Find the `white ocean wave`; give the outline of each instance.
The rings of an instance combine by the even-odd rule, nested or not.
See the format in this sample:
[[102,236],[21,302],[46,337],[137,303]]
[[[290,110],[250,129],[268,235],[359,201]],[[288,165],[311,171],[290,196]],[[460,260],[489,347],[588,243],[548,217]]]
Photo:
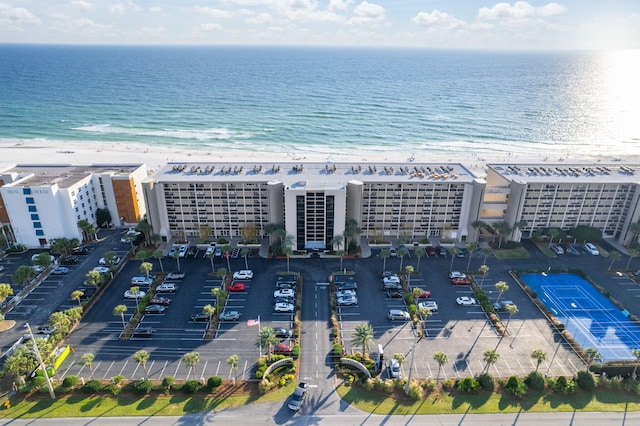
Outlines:
[[71,128],[73,130],[97,134],[113,134],[133,136],[143,136],[164,138],[187,139],[203,141],[212,140],[243,139],[251,138],[252,134],[248,132],[239,132],[230,130],[226,128],[216,128],[195,130],[189,129],[163,129],[159,130],[136,128],[120,127],[109,124],[98,124]]

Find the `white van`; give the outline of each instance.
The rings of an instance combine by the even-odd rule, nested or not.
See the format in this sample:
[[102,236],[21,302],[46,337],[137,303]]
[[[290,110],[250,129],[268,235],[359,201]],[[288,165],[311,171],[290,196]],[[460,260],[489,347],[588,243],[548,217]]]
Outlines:
[[408,312],[400,310],[389,310],[388,315],[387,313],[387,318],[393,321],[394,320],[402,320],[406,321],[410,320],[410,316]]
[[145,286],[149,286],[153,284],[153,279],[145,277],[146,276],[134,276],[136,277],[132,277],[131,282],[132,285],[135,285],[139,286],[143,285]]
[[590,254],[595,255],[599,255],[599,251],[594,244],[590,243],[586,243],[584,246],[584,247]]
[[561,255],[564,254],[564,250],[563,247],[558,244],[554,243],[552,243],[549,247],[552,252],[557,255]]

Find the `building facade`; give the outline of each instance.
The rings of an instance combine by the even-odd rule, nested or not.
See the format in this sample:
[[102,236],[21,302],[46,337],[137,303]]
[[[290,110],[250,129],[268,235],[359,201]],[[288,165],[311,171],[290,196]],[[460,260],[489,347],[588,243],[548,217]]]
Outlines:
[[82,240],[82,232],[78,227],[78,222],[83,219],[96,226],[98,209],[107,209],[114,223],[119,225],[137,224],[146,213],[141,183],[147,176],[146,166],[142,164],[134,165],[17,165],[0,171],[0,196],[1,200],[0,219],[5,224],[10,224],[16,241],[30,248],[46,246],[51,239],[60,238],[77,238]]
[[330,248],[333,237],[343,234],[347,220],[355,220],[366,237],[402,237],[413,239],[442,234],[464,240],[468,234],[470,223],[476,220],[485,184],[460,164],[443,165],[323,163],[188,163],[170,163],[144,182],[150,222],[154,232],[166,239],[183,236],[201,236],[203,231],[213,236],[238,237],[245,227],[253,227],[264,237],[266,224],[281,224],[294,239],[294,250]]

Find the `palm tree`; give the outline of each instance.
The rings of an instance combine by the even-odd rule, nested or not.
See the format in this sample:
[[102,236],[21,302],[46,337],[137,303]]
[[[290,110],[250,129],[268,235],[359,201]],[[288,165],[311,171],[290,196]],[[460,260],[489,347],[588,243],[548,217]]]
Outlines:
[[450,265],[450,269],[448,270],[452,271],[453,269],[453,262],[459,251],[456,247],[451,247],[453,248],[449,249],[450,254],[451,258]]
[[84,295],[84,292],[83,292],[79,290],[76,290],[71,293],[71,299],[77,301],[80,307],[81,307],[81,299]]
[[631,261],[634,257],[638,257],[639,253],[640,255],[640,250],[632,248],[631,248],[627,250],[628,257],[628,261],[625,269],[629,269]]
[[180,252],[179,250],[175,250],[173,254],[173,257],[175,258],[177,265],[177,269],[179,273],[181,271],[180,264]]
[[482,281],[481,282],[481,286],[482,286],[486,277],[486,275],[488,272],[490,268],[485,264],[484,264],[479,267],[479,273],[480,271],[483,275]]
[[100,272],[93,270],[89,271],[86,275],[86,281],[88,285],[94,286],[96,287],[101,283],[102,279]]
[[343,268],[343,260],[346,253],[345,250],[339,250],[335,251],[336,255],[340,258],[340,270],[344,269]]
[[107,251],[104,255],[104,260],[107,266],[111,267],[117,264],[117,260],[119,259],[118,254],[114,251]]
[[387,259],[390,255],[390,250],[387,248],[383,248],[385,249],[381,249],[380,253],[380,257],[384,258],[383,259],[383,271],[386,270],[386,261]]
[[493,228],[494,228],[499,237],[499,243],[498,248],[501,248],[501,244],[504,237],[513,231],[510,225],[505,221],[500,221],[493,224]]
[[356,325],[354,333],[352,337],[351,343],[355,345],[362,346],[362,353],[364,357],[370,347],[374,340],[374,332],[373,328],[371,324],[361,324],[357,326]]
[[271,327],[265,327],[260,330],[256,344],[260,348],[267,348],[267,354],[269,360],[270,360],[272,349],[275,344],[279,343],[280,339],[276,335],[275,330]]
[[273,223],[267,223],[269,224],[264,225],[263,229],[266,234],[269,235],[269,245],[272,246],[275,242],[272,236],[276,235],[282,227],[281,225]]
[[337,246],[338,250],[344,239],[345,238],[341,235],[335,235],[330,241],[331,242],[329,243],[334,251],[336,248]]
[[134,353],[133,357],[136,362],[143,367],[145,375],[144,378],[146,380],[148,376],[148,373],[147,369],[146,364],[149,359],[150,355],[149,354],[146,350],[138,350],[138,351]]
[[200,359],[200,356],[198,352],[191,352],[184,355],[183,355],[182,359],[183,361],[189,368],[188,374],[186,379],[188,380],[191,372],[193,371],[195,367],[198,363]]
[[481,220],[476,220],[471,223],[471,225],[476,231],[476,239],[478,239],[482,229],[486,229],[488,225],[487,224],[487,223]]
[[493,251],[489,248],[484,248],[482,249],[481,250],[482,254],[484,255],[483,264],[486,264],[486,261],[488,257],[492,252]]
[[56,329],[59,333],[64,335],[68,333],[70,329],[71,325],[71,319],[63,312],[53,312],[49,318],[49,324],[51,327]]
[[290,255],[293,254],[293,249],[294,237],[291,235],[287,234],[286,233],[282,239],[281,247],[283,252],[286,256],[287,260],[287,272],[291,271],[290,270],[290,265],[289,261],[290,259]]
[[32,267],[27,265],[20,265],[16,270],[13,278],[14,282],[18,284],[25,285],[30,282],[36,273]]
[[400,353],[400,352],[398,353],[394,353],[393,358],[394,359],[398,362],[399,366],[401,366],[407,361],[406,356],[404,353]]
[[593,362],[597,363],[601,363],[603,359],[602,356],[597,349],[593,348],[586,348],[585,352],[588,358],[588,366],[591,366]]
[[549,248],[555,238],[562,238],[565,234],[563,230],[559,228],[555,227],[551,227],[553,228],[549,228],[546,230],[546,234],[550,236],[550,240],[549,241],[548,246]]
[[204,306],[203,307],[203,312],[208,315],[209,319],[209,323],[211,322],[212,318],[216,311],[216,308],[211,305],[212,304],[208,304]]
[[621,258],[622,254],[618,251],[613,251],[609,253],[609,255],[611,259],[610,266],[609,264],[608,270],[610,270],[614,262],[618,261]]
[[123,330],[126,329],[126,326],[124,314],[125,314],[127,310],[127,306],[123,304],[121,304],[114,307],[113,312],[114,315],[120,315],[122,320]]
[[208,253],[206,253],[206,257],[210,259],[210,261],[212,272],[215,272],[214,259],[215,255],[215,251],[212,250]]
[[403,265],[403,258],[409,253],[407,249],[404,247],[403,247],[399,249],[397,253],[398,257],[400,257],[400,266],[399,270],[402,271]]
[[436,352],[433,357],[433,359],[437,362],[439,367],[437,375],[436,381],[438,381],[443,365],[447,363],[448,361],[448,355],[443,352]]
[[90,235],[95,233],[95,227],[89,223],[86,219],[83,219],[77,222],[78,229],[79,228],[82,232],[84,241],[89,241]]
[[508,317],[507,323],[505,327],[505,333],[507,332],[508,328],[512,315],[518,313],[519,311],[517,305],[513,304],[510,304],[506,306],[505,309],[509,314],[509,319]]
[[241,257],[243,257],[245,262],[245,269],[249,269],[248,264],[248,256],[250,252],[250,250],[246,248],[243,248],[240,252]]
[[[355,239],[355,237],[361,233],[362,231],[358,225],[358,222],[354,219],[348,219],[345,224],[345,230],[343,234],[345,238],[345,249],[349,254],[349,249],[351,242],[350,240]],[[356,248],[358,245],[356,242]]]
[[541,363],[545,361],[547,359],[547,355],[545,351],[541,349],[537,349],[533,351],[532,350],[531,357],[532,359],[536,360],[536,369],[535,371],[537,372]]
[[636,364],[633,371],[632,378],[636,379],[636,373],[638,366],[637,362],[638,363],[640,363],[640,349],[634,349],[631,351],[636,360]]
[[500,300],[501,296],[509,289],[509,287],[506,282],[502,281],[500,281],[495,284],[496,291],[497,290],[499,293],[499,295],[496,301],[496,303]]
[[499,354],[494,350],[488,350],[484,352],[483,353],[483,360],[486,364],[484,371],[488,371],[491,365],[495,364],[499,358]]
[[0,305],[5,301],[7,297],[14,294],[13,290],[10,284],[5,283],[1,283],[3,284],[0,284]]
[[90,371],[91,378],[93,374],[92,367],[92,363],[95,357],[95,355],[91,353],[87,353],[83,355],[82,355],[80,360],[80,364],[84,367],[88,367]]
[[468,251],[468,260],[467,271],[470,270],[470,264],[473,253],[478,250],[479,246],[477,242],[466,243],[466,247]]
[[146,245],[150,245],[150,233],[152,229],[150,224],[148,223],[146,218],[140,221],[137,225],[135,229],[136,230],[143,233],[145,238],[145,241]]
[[158,249],[154,251],[152,255],[154,258],[158,260],[161,268],[161,272],[164,273],[163,262],[162,264],[162,259],[164,256],[164,254],[162,250],[160,249]]
[[140,268],[141,272],[145,274],[148,279],[149,275],[149,274],[153,267],[152,263],[148,262],[143,262],[142,264],[141,262]]
[[224,245],[222,249],[223,255],[226,258],[227,262],[228,269],[229,271],[231,270],[230,263],[230,256],[232,251],[232,247],[231,246],[227,244],[228,245]]
[[414,252],[417,258],[417,264],[416,271],[420,272],[419,271],[420,259],[427,254],[424,248],[420,247],[419,247]]
[[520,220],[515,223],[513,230],[512,239],[514,238],[514,235],[516,231],[525,227],[528,226],[528,222],[525,220]]
[[227,278],[228,270],[225,268],[219,268],[216,273],[218,277],[220,277],[222,280],[222,290],[225,290],[226,288],[227,282]]
[[[237,354],[233,354],[228,358],[226,362],[230,366],[231,372],[237,372],[238,368],[239,361],[239,357]],[[232,377],[233,384],[235,385],[236,378],[235,377],[235,373]]]
[[410,281],[411,275],[414,271],[414,269],[412,265],[406,265],[405,268],[405,273],[407,280],[407,284],[410,289]]
[[221,290],[220,288],[216,287],[217,288],[213,288],[211,291],[212,296],[214,296],[216,300],[216,311],[219,311],[219,302]]
[[134,295],[136,304],[136,310],[139,310],[139,305],[140,291],[140,287],[138,286],[132,286],[129,291]]

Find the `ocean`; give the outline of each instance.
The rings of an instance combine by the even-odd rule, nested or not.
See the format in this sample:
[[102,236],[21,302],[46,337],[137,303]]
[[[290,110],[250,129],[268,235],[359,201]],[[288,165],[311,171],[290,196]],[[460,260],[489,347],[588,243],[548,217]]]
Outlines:
[[640,154],[640,57],[639,51],[545,53],[387,49],[247,47],[151,47],[0,45],[0,142],[28,144],[45,140],[60,143],[128,142],[215,151],[228,148],[303,156],[310,154],[334,155],[360,153],[450,154],[454,160],[457,153],[493,156],[514,153],[543,156],[588,155],[619,156]]

